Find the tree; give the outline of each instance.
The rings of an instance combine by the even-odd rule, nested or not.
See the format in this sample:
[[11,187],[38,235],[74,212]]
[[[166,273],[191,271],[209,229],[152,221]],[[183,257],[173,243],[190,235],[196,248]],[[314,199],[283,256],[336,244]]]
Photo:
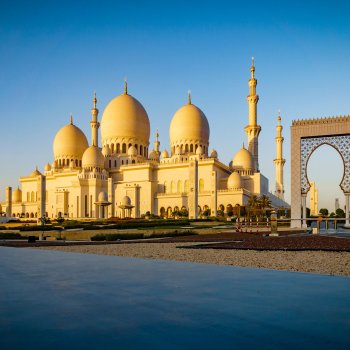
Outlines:
[[345,218],[345,214],[344,210],[341,209],[341,208],[337,208],[335,213],[337,217],[341,218]]
[[271,208],[271,203],[272,205],[270,198],[266,195],[261,195],[258,199],[259,205],[263,211],[264,216],[266,216],[266,210],[269,208]]
[[328,216],[328,209],[325,208],[321,208],[320,211],[319,211],[322,216]]

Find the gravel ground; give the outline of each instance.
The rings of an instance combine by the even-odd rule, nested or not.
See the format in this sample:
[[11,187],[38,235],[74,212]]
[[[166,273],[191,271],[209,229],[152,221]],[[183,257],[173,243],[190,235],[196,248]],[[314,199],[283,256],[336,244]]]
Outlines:
[[191,262],[239,266],[303,272],[336,275],[343,275],[350,276],[350,252],[303,251],[265,251],[243,250],[233,249],[233,250],[199,249],[179,249],[175,247],[193,245],[193,242],[190,243],[149,243],[101,245],[67,246],[47,247],[35,248],[38,249],[47,249],[71,252],[85,253],[103,255],[122,256],[151,259],[157,259],[183,261]]

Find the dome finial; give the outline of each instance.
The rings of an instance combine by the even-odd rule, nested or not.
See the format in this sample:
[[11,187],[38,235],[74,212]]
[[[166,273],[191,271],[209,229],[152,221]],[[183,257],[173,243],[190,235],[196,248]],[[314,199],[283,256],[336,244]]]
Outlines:
[[278,110],[278,125],[280,125],[281,119],[280,110]]
[[96,91],[94,91],[93,106],[94,109],[96,109],[97,102]]
[[128,95],[126,94],[128,94],[127,87],[127,79],[125,76],[124,81],[124,94]]
[[245,149],[245,146],[243,141],[242,146],[242,148]]
[[73,125],[73,117],[71,112],[70,117],[70,125]]
[[251,78],[254,79],[255,66],[254,63],[254,57],[252,57],[252,62],[250,70],[251,72]]
[[191,104],[191,90],[188,90],[188,104]]

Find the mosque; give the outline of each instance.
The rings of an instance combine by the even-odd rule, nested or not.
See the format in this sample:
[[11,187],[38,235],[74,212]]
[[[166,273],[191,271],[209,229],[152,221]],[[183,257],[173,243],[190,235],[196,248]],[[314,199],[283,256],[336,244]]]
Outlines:
[[[124,92],[111,100],[104,110],[100,123],[98,119],[97,99],[95,94],[91,114],[91,146],[80,128],[73,123],[73,119],[58,131],[53,142],[53,162],[47,164],[42,172],[36,169],[29,175],[19,177],[20,186],[12,192],[12,187],[6,187],[6,200],[0,206],[0,211],[9,216],[24,218],[56,217],[75,218],[139,217],[147,212],[164,217],[170,217],[173,212],[186,211],[190,219],[196,218],[205,211],[216,217],[218,210],[228,213],[236,204],[245,205],[251,195],[268,195],[274,207],[290,207],[284,200],[283,169],[285,162],[282,152],[283,141],[281,119],[279,114],[277,127],[275,168],[276,172],[276,189],[274,194],[269,192],[268,180],[259,170],[259,135],[262,129],[257,120],[257,105],[260,97],[256,94],[257,81],[255,77],[254,58],[250,69],[251,76],[248,82],[249,92],[247,99],[249,110],[248,124],[244,129],[248,139],[247,148],[243,146],[234,156],[231,164],[225,164],[219,160],[219,156],[216,150],[209,151],[209,142],[210,130],[208,121],[202,110],[192,103],[190,93],[187,103],[175,112],[169,128],[170,149],[161,151],[157,130],[153,149],[149,150],[150,122],[146,111],[140,102],[128,93],[127,82],[124,83]],[[99,145],[99,128],[101,128],[101,149]]]

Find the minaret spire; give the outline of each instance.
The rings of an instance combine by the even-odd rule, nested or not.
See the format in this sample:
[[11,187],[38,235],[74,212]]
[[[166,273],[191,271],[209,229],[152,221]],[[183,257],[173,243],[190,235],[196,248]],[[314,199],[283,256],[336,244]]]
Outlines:
[[259,171],[258,150],[258,138],[261,131],[261,126],[257,122],[257,105],[259,100],[259,96],[256,93],[257,80],[255,78],[255,72],[254,57],[252,57],[252,64],[250,69],[251,73],[251,77],[248,82],[249,90],[249,94],[247,97],[247,101],[249,109],[249,119],[248,124],[244,129],[247,135],[248,139],[248,149],[252,155],[254,160],[255,171]]
[[127,78],[125,78],[124,81],[124,94],[127,95],[128,93],[127,82]]
[[156,139],[154,143],[154,149],[158,156],[160,155],[160,147],[159,136],[158,127],[156,130]]
[[98,146],[98,131],[100,124],[98,121],[98,115],[99,111],[96,106],[97,106],[97,101],[96,92],[94,92],[93,105],[92,109],[91,110],[91,114],[92,116],[90,124],[91,130],[91,141],[93,146]]
[[275,195],[281,199],[284,200],[284,184],[283,171],[284,165],[286,160],[283,157],[283,143],[284,139],[282,135],[283,126],[281,124],[281,118],[280,111],[278,111],[275,142],[276,142],[276,159],[274,160],[276,173],[276,182]]

